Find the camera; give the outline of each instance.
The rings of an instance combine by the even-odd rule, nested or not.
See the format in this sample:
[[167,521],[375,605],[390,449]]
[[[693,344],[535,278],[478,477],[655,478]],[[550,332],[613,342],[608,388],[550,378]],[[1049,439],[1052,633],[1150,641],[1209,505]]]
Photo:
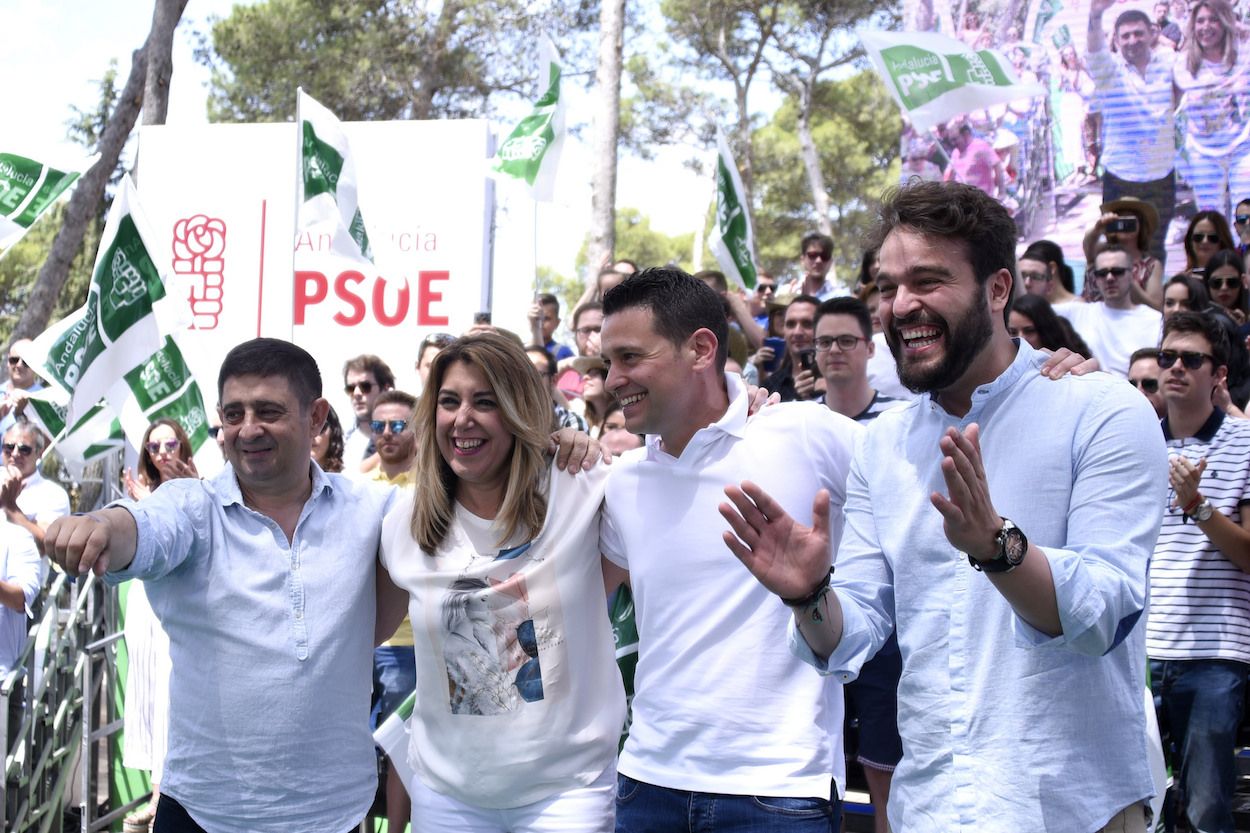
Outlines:
[[1136,233],[1138,229],[1138,220],[1134,217],[1118,217],[1117,219],[1109,221],[1104,225],[1105,233]]

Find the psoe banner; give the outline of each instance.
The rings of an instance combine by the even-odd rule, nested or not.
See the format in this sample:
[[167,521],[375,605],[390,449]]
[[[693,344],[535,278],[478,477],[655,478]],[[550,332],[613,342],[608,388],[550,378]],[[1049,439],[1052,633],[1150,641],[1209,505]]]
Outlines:
[[221,360],[233,345],[258,336],[285,338],[303,346],[319,361],[326,395],[342,416],[352,419],[341,389],[343,361],[364,352],[380,355],[395,371],[399,388],[416,392],[415,353],[420,340],[429,332],[463,333],[489,296],[491,193],[482,161],[489,157],[489,122],[476,120],[343,123],[357,168],[360,204],[367,217],[375,264],[349,263],[331,253],[329,235],[295,234],[299,139],[295,124],[254,124],[143,128],[140,137],[139,192],[159,247],[168,259],[167,293],[186,299],[191,325],[178,339],[210,406],[216,401],[216,379]]

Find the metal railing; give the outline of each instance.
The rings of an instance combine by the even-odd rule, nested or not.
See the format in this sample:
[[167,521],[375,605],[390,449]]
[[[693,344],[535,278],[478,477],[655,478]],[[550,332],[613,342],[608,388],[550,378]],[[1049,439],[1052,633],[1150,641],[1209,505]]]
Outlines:
[[[0,682],[0,747],[4,752],[4,799],[0,804],[0,830],[15,833],[47,833],[76,828],[86,831],[106,830],[140,800],[102,813],[100,805],[108,806],[107,793],[100,795],[114,768],[108,740],[122,728],[113,692],[117,689],[116,652],[120,638],[117,592],[91,575],[76,580],[54,571],[36,605],[28,638],[12,670]],[[116,497],[120,455],[99,465],[99,476],[81,484],[79,509],[97,508]],[[11,702],[21,699],[22,707],[11,738],[7,718]]]

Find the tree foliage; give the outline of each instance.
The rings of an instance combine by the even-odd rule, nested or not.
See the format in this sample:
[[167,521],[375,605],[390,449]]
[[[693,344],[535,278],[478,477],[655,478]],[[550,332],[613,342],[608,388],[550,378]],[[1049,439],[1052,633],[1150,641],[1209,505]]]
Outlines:
[[522,0],[446,0],[442,3],[393,0],[269,0],[252,5],[236,5],[227,17],[212,20],[210,32],[201,34],[196,58],[210,69],[209,117],[213,121],[280,122],[294,117],[296,89],[299,85],[346,121],[475,117],[488,111],[490,97],[502,91],[531,96],[534,86],[533,55],[538,34],[551,30],[563,47],[579,47],[563,35],[592,28],[597,6],[586,0],[550,0],[544,3],[527,3]]
[[[871,222],[874,203],[886,187],[897,182],[900,172],[898,155],[901,120],[890,97],[875,73],[864,71],[841,80],[822,82],[815,88],[812,131],[825,179],[825,193],[829,201],[835,262],[844,273],[859,261],[862,239]],[[793,270],[801,236],[815,228],[813,199],[802,166],[795,163],[799,153],[797,130],[798,104],[793,96],[776,113],[770,123],[755,132],[757,201],[755,235],[762,268],[777,275]]]
[[[619,208],[616,213],[615,226],[616,246],[614,252],[616,259],[628,259],[638,264],[640,268],[654,267],[675,264],[687,271],[691,270],[694,233],[671,236],[652,228],[650,218],[635,208]],[[576,267],[579,273],[587,273],[588,259],[588,248],[584,245],[577,257]]]

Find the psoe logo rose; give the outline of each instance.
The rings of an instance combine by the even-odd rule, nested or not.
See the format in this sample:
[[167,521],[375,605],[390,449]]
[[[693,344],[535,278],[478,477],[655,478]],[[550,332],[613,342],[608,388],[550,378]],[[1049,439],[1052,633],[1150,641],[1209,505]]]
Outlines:
[[221,219],[199,214],[176,221],[172,243],[174,272],[185,274],[209,274],[223,272],[223,257],[226,241],[226,223]]

